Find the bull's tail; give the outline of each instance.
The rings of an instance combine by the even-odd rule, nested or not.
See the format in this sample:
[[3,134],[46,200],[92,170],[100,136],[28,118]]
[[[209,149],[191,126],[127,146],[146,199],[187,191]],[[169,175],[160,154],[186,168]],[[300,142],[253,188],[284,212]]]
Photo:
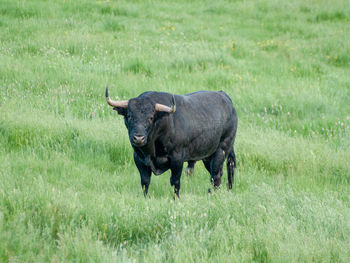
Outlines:
[[234,150],[234,148],[233,147],[231,151],[228,155],[226,165],[227,165],[228,183],[228,188],[231,189],[234,182],[234,168],[236,168],[236,158]]

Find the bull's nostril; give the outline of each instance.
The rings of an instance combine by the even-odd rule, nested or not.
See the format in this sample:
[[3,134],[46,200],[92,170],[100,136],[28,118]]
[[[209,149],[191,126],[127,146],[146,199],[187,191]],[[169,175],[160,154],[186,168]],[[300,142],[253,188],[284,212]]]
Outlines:
[[143,143],[145,140],[145,136],[139,136],[135,135],[134,134],[133,139],[135,143]]

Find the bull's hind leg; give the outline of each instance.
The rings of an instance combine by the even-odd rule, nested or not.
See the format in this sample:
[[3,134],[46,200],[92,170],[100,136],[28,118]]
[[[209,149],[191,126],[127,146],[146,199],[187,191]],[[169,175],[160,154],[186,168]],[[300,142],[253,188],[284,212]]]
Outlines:
[[185,173],[188,175],[192,175],[194,170],[194,166],[196,161],[188,161],[188,165],[185,170]]
[[227,164],[228,181],[228,188],[231,189],[234,182],[234,170],[236,167],[236,158],[234,150],[234,148],[232,148],[232,150],[229,154],[228,156],[226,166]]
[[[206,158],[202,160],[205,167],[209,173],[210,174],[211,174],[211,170],[210,166],[211,158]],[[212,192],[211,191],[210,187],[208,190],[208,193]]]
[[214,189],[217,189],[221,184],[221,178],[223,174],[223,164],[225,160],[225,152],[219,147],[215,153],[211,156],[210,165],[211,183],[214,185]]
[[210,174],[211,174],[211,170],[210,166],[211,158],[206,158],[202,160],[204,165],[205,165],[205,167],[209,173]]

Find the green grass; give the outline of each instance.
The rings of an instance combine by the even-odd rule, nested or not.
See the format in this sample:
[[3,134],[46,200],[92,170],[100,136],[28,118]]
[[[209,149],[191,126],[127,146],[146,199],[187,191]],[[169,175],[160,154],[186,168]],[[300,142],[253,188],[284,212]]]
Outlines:
[[[326,1],[280,1],[268,0],[246,1],[94,1],[71,0],[47,1],[1,0],[0,5],[0,262],[302,262],[350,262],[350,121],[350,6],[346,0]],[[132,159],[132,152],[122,118],[106,104],[103,93],[107,83],[113,97],[132,98],[147,90],[164,91],[182,94],[199,90],[225,90],[233,100],[239,116],[239,124],[236,146],[238,164],[233,191],[226,191],[226,170],[222,189],[208,195],[209,176],[201,163],[196,164],[194,176],[182,176],[181,200],[173,201],[168,172],[151,180],[149,199],[143,197],[138,173]]]

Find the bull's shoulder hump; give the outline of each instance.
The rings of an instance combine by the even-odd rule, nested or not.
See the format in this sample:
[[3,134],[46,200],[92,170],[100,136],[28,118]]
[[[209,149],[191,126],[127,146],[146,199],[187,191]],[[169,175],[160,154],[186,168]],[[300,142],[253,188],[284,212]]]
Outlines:
[[183,95],[184,98],[188,100],[202,100],[209,99],[211,100],[215,98],[219,99],[220,98],[232,103],[232,101],[228,94],[223,91],[198,91],[196,92],[190,93]]
[[198,96],[205,95],[203,96],[208,95],[214,93],[219,93],[215,91],[211,91],[201,90],[202,91],[197,91],[190,93],[185,94],[182,96],[196,96],[200,95]]
[[202,90],[204,91],[198,91],[191,93],[189,93],[182,96],[189,97],[193,97],[200,96],[198,97],[213,96],[213,95],[220,96],[229,97],[228,94],[223,91],[208,91]]
[[153,101],[162,103],[171,99],[173,95],[175,96],[176,102],[191,103],[204,102],[208,100],[211,101],[216,100],[220,98],[232,103],[232,101],[228,95],[225,92],[221,91],[212,91],[200,90],[202,91],[191,92],[193,93],[188,93],[183,95],[179,95],[166,92],[148,91],[143,93],[138,96],[138,99],[150,99]]

